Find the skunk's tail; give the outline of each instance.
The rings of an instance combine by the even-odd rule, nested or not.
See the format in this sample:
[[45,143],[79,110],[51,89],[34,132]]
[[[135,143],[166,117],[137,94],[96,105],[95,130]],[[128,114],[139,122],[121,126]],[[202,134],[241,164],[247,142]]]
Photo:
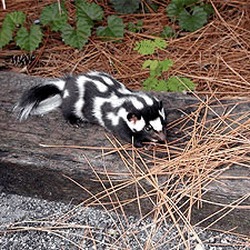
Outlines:
[[53,81],[49,81],[45,83],[35,86],[26,91],[22,96],[20,100],[16,105],[14,109],[20,121],[25,120],[31,115],[42,115],[47,113],[59,107],[62,103],[63,94],[65,86],[65,81],[61,80],[57,80]]

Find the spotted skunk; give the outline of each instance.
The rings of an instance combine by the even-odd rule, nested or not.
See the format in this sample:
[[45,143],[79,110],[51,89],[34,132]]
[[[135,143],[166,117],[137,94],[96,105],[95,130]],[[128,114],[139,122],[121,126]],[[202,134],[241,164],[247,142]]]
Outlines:
[[166,140],[165,117],[165,111],[160,100],[142,92],[131,91],[122,84],[106,73],[93,71],[88,73],[76,76],[68,76],[61,79],[49,80],[44,83],[31,88],[23,94],[19,102],[16,104],[15,109],[20,120],[25,120],[31,115],[42,115],[60,107],[66,120],[73,124],[84,121],[101,125],[112,133],[129,142],[133,142],[136,147],[142,147],[144,142],[162,142]]

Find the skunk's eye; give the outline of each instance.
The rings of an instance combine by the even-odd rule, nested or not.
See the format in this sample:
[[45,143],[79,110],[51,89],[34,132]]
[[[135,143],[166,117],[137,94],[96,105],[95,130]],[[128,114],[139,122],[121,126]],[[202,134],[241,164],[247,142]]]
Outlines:
[[144,130],[148,132],[148,131],[152,130],[152,126],[150,125],[146,125],[144,128]]

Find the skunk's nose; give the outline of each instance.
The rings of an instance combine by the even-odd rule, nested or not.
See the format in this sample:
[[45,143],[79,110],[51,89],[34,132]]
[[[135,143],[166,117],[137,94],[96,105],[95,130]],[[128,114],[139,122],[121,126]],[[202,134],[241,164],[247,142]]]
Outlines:
[[166,135],[163,131],[159,131],[157,134],[159,139],[157,140],[161,141],[165,141],[166,139]]

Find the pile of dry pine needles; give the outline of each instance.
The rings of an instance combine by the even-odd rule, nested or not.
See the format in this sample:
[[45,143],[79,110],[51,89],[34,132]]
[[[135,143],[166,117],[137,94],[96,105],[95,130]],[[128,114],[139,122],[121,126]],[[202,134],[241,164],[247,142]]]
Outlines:
[[[178,38],[169,39],[166,50],[158,51],[156,55],[149,57],[153,59],[171,58],[175,64],[167,74],[166,77],[175,75],[188,77],[197,83],[197,91],[209,93],[215,91],[219,94],[228,95],[247,95],[250,91],[250,66],[249,62],[250,54],[250,9],[249,1],[245,0],[224,1],[218,0],[209,1],[212,5],[215,12],[207,25],[195,32],[180,32]],[[170,21],[166,14],[166,7],[170,1],[153,1],[160,5],[157,13],[131,14],[121,15],[125,23],[143,20],[143,29],[141,33],[126,32],[122,42],[104,42],[93,34],[89,42],[81,51],[71,48],[63,43],[59,34],[47,31],[40,48],[35,51],[36,61],[29,67],[28,71],[30,75],[57,77],[70,72],[77,73],[92,70],[99,70],[109,72],[128,86],[134,88],[141,88],[141,82],[148,77],[148,70],[142,70],[142,64],[146,58],[133,49],[137,41],[150,38],[159,35],[165,25],[169,25],[178,31],[178,27]],[[27,14],[29,22],[34,22],[39,16],[43,7],[55,1],[52,0],[38,1],[36,4],[22,0],[6,2],[6,11],[0,10],[0,24],[7,13],[18,10],[23,11]],[[2,56],[15,55],[25,53],[14,48],[12,43],[1,51]],[[97,1],[104,8],[105,16],[116,14],[107,0]],[[66,4],[72,21],[74,16],[74,4],[69,1]],[[99,25],[106,25],[104,21]]]

